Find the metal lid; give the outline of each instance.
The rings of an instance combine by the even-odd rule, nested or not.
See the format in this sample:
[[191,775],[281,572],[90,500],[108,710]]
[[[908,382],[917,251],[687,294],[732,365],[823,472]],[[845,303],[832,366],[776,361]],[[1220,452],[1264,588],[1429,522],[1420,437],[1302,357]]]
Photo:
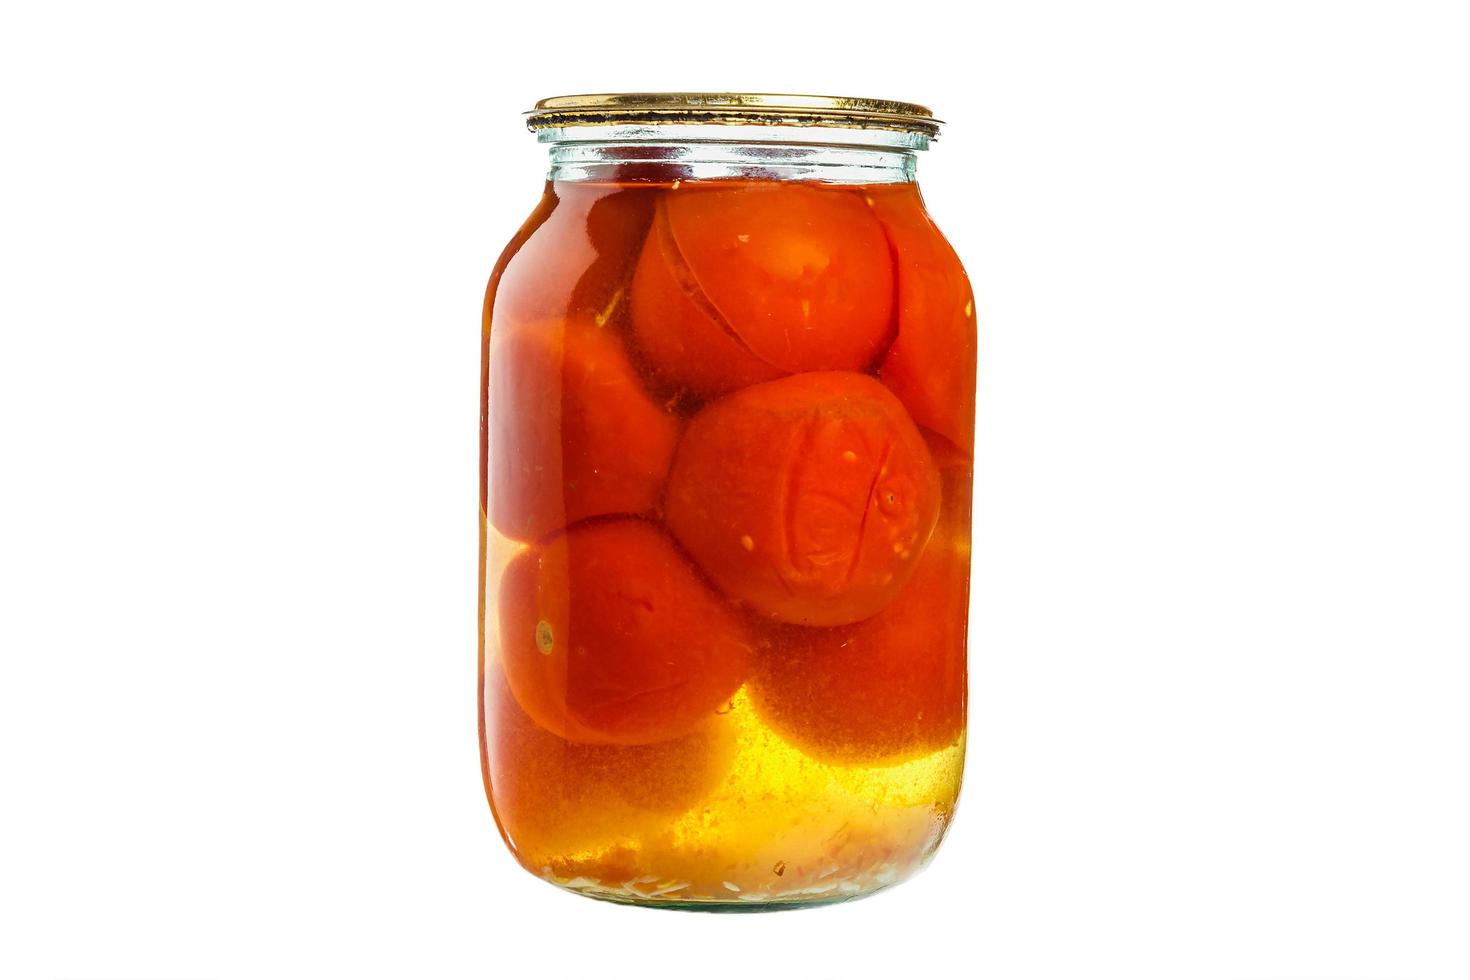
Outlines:
[[886,100],[825,96],[748,93],[621,93],[553,97],[541,100],[526,116],[529,130],[586,125],[715,124],[738,125],[770,125],[856,129],[882,129],[937,137],[940,123],[925,106]]

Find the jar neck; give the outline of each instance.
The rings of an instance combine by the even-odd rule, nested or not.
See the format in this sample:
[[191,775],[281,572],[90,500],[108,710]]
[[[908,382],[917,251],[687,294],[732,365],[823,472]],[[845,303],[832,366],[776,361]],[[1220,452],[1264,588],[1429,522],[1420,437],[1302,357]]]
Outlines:
[[658,181],[733,178],[863,184],[914,183],[918,152],[927,148],[929,138],[918,133],[788,126],[662,125],[572,126],[540,131],[537,138],[549,145],[550,180],[560,182],[635,180]]

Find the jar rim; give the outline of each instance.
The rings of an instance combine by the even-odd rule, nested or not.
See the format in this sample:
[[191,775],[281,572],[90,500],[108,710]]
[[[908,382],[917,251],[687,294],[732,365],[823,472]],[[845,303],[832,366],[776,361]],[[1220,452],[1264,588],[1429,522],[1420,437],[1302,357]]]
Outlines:
[[734,125],[762,125],[848,129],[882,129],[937,138],[941,123],[925,105],[880,99],[790,94],[696,92],[667,92],[659,93],[612,93],[560,96],[542,99],[525,116],[530,131],[577,126],[697,124]]

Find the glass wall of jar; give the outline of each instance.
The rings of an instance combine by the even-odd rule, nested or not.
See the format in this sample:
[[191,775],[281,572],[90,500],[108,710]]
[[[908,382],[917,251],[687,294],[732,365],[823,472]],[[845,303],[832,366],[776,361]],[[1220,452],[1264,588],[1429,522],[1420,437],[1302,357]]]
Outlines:
[[621,902],[687,908],[758,910],[848,900],[905,879],[936,850],[954,814],[963,763],[976,334],[972,294],[962,265],[927,213],[915,180],[916,155],[938,131],[922,107],[865,100],[746,95],[635,95],[546,99],[528,118],[552,156],[543,196],[494,269],[484,305],[481,500],[481,742],[487,794],[507,845],[527,871],[572,891]]

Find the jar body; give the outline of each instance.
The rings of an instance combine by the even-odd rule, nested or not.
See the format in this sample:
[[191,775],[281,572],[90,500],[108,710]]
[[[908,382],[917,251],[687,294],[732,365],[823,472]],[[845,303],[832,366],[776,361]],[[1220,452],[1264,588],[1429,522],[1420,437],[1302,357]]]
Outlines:
[[913,181],[834,182],[761,171],[705,178],[673,166],[639,164],[548,183],[543,199],[500,260],[487,293],[483,338],[481,741],[487,791],[500,831],[519,862],[536,876],[589,896],[639,904],[716,909],[776,908],[852,899],[908,877],[934,853],[953,815],[963,767],[975,345],[974,308],[964,270],[930,219]]

